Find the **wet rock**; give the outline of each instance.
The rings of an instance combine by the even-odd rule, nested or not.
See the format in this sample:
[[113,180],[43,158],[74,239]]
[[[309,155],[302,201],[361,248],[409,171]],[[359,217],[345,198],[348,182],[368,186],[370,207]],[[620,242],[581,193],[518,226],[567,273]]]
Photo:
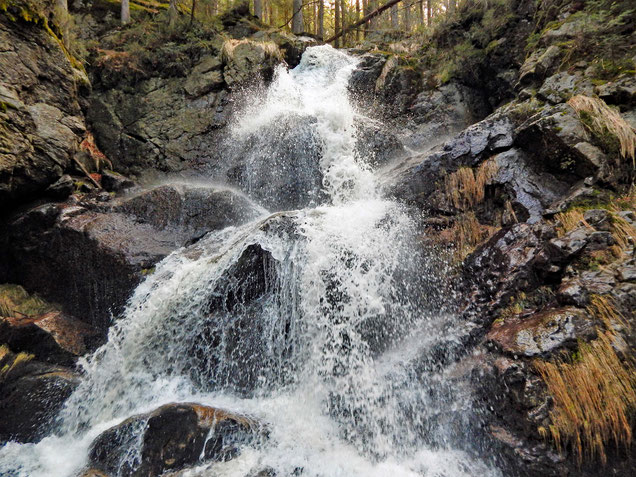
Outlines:
[[594,86],[590,81],[584,78],[579,74],[571,74],[567,72],[560,72],[550,77],[542,85],[537,94],[541,99],[546,100],[554,104],[562,103],[566,101],[576,94],[592,95]]
[[586,307],[589,303],[589,295],[587,290],[583,285],[579,279],[572,279],[562,283],[557,292],[556,296],[560,303],[564,305],[574,305],[580,307]]
[[376,82],[382,71],[388,56],[381,54],[368,53],[361,56],[359,61],[350,78],[349,83],[349,88],[354,94],[372,96],[375,92],[375,88]]
[[628,263],[621,267],[618,272],[618,281],[627,281],[632,282],[636,281],[636,263],[632,262]]
[[558,46],[552,45],[545,50],[536,50],[528,57],[521,67],[519,74],[519,85],[526,86],[537,80],[542,80],[548,75],[552,73],[557,66],[557,62],[561,55],[561,50]]
[[414,123],[405,139],[409,147],[419,149],[433,147],[447,140],[450,136],[458,133],[463,129],[485,117],[489,109],[487,103],[480,92],[474,89],[455,82],[451,82],[433,90],[426,90],[419,93],[409,111],[412,117],[410,122]]
[[610,228],[612,217],[611,213],[607,210],[603,209],[589,209],[584,212],[584,219],[586,222],[597,230],[608,231],[610,230]]
[[247,41],[240,41],[232,48],[231,53],[225,59],[225,66],[223,72],[223,79],[229,88],[234,88],[249,81],[253,81],[257,78],[262,78],[268,80],[272,78],[275,67],[282,62],[282,54],[276,45],[258,41],[245,40]]
[[83,322],[57,311],[53,311],[34,317],[22,316],[4,317],[0,318],[0,342],[5,343],[15,352],[26,352],[32,354],[40,361],[68,366],[73,365],[77,357],[84,355],[88,350],[94,350],[99,342],[98,331]]
[[221,60],[218,56],[213,56],[209,55],[202,58],[198,64],[193,69],[187,78],[184,87],[186,93],[193,97],[199,97],[223,86],[224,82],[222,71],[223,64]]
[[541,168],[525,153],[518,149],[514,148],[494,156],[498,169],[495,177],[491,180],[491,184],[498,184],[504,186],[509,196],[518,221],[526,221],[531,224],[540,221],[547,208],[565,194],[569,188],[568,184],[561,181]]
[[[567,105],[560,105],[552,108],[545,108],[538,117],[534,116],[528,121],[517,127],[515,144],[528,153],[535,156],[539,161],[543,163],[548,171],[573,183],[578,178],[584,178],[594,174],[599,169],[599,165],[592,159],[575,147],[578,143],[589,142],[589,135],[572,109]],[[568,179],[567,174],[575,174],[574,178]]]
[[439,182],[445,174],[452,172],[463,166],[477,166],[481,161],[494,153],[510,148],[513,142],[513,124],[508,118],[494,115],[466,129],[433,152],[411,158],[387,173],[385,186],[390,194],[399,199],[419,206],[425,209],[435,208],[435,201],[432,196],[439,186]]
[[177,248],[197,240],[207,232],[242,223],[258,216],[260,212],[248,199],[229,190],[203,186],[164,185],[127,197],[105,202],[87,200],[77,205],[66,204],[59,206],[49,204],[32,209],[11,219],[1,235],[6,244],[7,259],[0,268],[0,274],[6,282],[19,283],[50,300],[61,304],[64,312],[79,318],[98,329],[104,336],[113,316],[120,312],[133,290],[147,272],[152,271],[153,265]]
[[592,251],[603,250],[608,248],[616,243],[615,239],[611,233],[607,231],[596,231],[590,234],[588,244],[585,251]]
[[135,186],[134,181],[124,176],[113,171],[103,170],[101,174],[101,184],[103,188],[107,191],[112,192],[120,192],[124,190],[129,189]]
[[576,348],[579,339],[587,341],[596,337],[595,324],[584,311],[574,308],[564,308],[536,313],[528,317],[523,317],[508,319],[500,323],[494,323],[486,338],[493,343],[505,353],[515,356],[535,357],[552,355],[558,351]]
[[0,413],[3,417],[0,421],[0,443],[12,440],[20,442],[37,442],[49,431],[49,427],[67,399],[79,383],[79,376],[68,369],[43,363],[33,360],[31,356],[24,353],[14,354],[5,346],[1,346],[0,351]]
[[[315,118],[292,115],[284,115],[261,127],[244,138],[233,143],[225,155],[230,159],[226,175],[230,182],[236,185],[264,206],[270,210],[292,210],[322,203],[326,198],[322,181],[323,177],[320,162],[322,155],[322,142],[315,128]],[[276,137],[278,141],[272,142],[270,137]]]
[[549,246],[561,260],[568,260],[577,255],[584,249],[590,240],[591,230],[585,227],[578,227],[561,237],[550,240]]
[[35,197],[60,178],[69,165],[72,157],[81,142],[85,129],[79,102],[80,97],[79,90],[84,87],[84,82],[78,79],[81,75],[74,69],[54,37],[39,22],[19,22],[10,20],[12,14],[18,18],[21,6],[18,2],[6,6],[7,14],[0,17],[0,209],[9,204]]
[[541,281],[540,276],[534,265],[537,260],[542,258],[539,247],[540,242],[531,226],[524,224],[517,224],[509,228],[501,230],[469,256],[464,263],[464,274],[470,282],[469,286],[475,295],[475,303],[504,304],[520,290],[522,291],[536,288]]
[[[254,420],[219,409],[190,403],[167,404],[150,413],[134,416],[101,434],[91,445],[89,453],[89,461],[92,468],[110,474],[137,476],[155,476],[171,470],[175,470],[205,461],[227,461],[238,455],[242,446],[252,444],[264,438],[264,428]],[[130,455],[136,455],[138,459],[130,459]]]
[[74,188],[74,181],[67,173],[59,179],[45,190],[45,194],[54,199],[61,200],[65,199],[73,192]]
[[407,153],[404,147],[398,138],[389,130],[377,124],[370,121],[359,121],[357,125],[358,130],[357,139],[357,151],[364,162],[375,168],[384,166],[390,162],[404,157]]

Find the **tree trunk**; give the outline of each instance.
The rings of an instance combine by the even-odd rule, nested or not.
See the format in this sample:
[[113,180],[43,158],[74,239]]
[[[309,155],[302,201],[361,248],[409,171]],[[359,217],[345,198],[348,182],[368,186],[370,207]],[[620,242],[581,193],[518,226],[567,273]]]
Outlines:
[[391,13],[391,21],[392,29],[397,30],[399,29],[399,20],[398,7],[399,6],[396,5],[392,6],[390,11]]
[[[365,17],[370,13],[369,9],[368,0],[362,0],[363,10],[363,17]],[[365,39],[368,33],[369,26],[368,22],[364,22],[363,31],[363,36]]]
[[263,18],[263,0],[254,0],[254,16],[262,20]]
[[[360,0],[356,0],[356,20],[357,22],[360,18],[361,11]],[[356,29],[356,42],[359,42],[360,40],[360,29]]]
[[169,24],[170,27],[173,27],[177,19],[178,15],[177,4],[177,0],[170,0],[168,12]]
[[427,26],[430,27],[432,22],[432,2],[431,0],[427,0]]
[[194,22],[196,6],[196,0],[192,0],[192,4],[190,22],[190,26],[192,26],[193,22]]
[[126,24],[130,22],[130,13],[129,0],[122,0],[121,5],[121,20],[122,24]]
[[318,37],[322,39],[324,38],[324,0],[319,0],[318,11]]
[[424,1],[423,0],[419,0],[418,3],[419,23],[421,25],[423,25],[425,22],[424,3]]
[[411,26],[410,11],[411,5],[407,2],[410,1],[411,0],[407,0],[407,1],[406,5],[404,5],[403,10],[403,15],[404,31],[409,32]]
[[340,4],[339,0],[335,0],[334,6],[335,8],[334,14],[335,16],[335,21],[334,34],[339,36],[336,39],[334,45],[336,49],[340,46],[339,37],[340,37],[339,33],[341,29],[340,24]]
[[303,32],[304,27],[302,7],[304,6],[302,0],[293,0],[293,6],[292,29],[293,34],[299,34]]

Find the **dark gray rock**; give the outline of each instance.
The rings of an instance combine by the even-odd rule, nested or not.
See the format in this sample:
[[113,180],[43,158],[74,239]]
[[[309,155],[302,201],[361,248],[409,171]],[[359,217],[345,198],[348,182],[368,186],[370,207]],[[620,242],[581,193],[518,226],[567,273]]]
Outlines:
[[436,198],[432,195],[438,190],[440,181],[446,174],[454,171],[463,166],[474,167],[494,153],[510,148],[513,143],[513,124],[508,118],[494,115],[468,128],[433,152],[411,158],[387,172],[385,187],[388,193],[394,197],[430,210],[436,208]]
[[261,213],[248,199],[232,191],[210,187],[181,185],[161,186],[110,202],[89,199],[77,205],[65,204],[59,206],[50,204],[37,207],[10,219],[1,236],[7,258],[0,269],[0,275],[4,281],[21,284],[54,302],[60,303],[66,312],[83,320],[95,327],[104,335],[111,321],[122,309],[132,291],[153,265],[177,248],[196,241],[209,231],[243,223],[256,217]]
[[85,127],[79,103],[81,89],[86,91],[88,83],[85,74],[74,68],[54,37],[40,24],[32,22],[11,21],[11,14],[19,18],[20,4],[7,5],[10,14],[0,16],[0,213],[10,204],[33,198],[59,179],[67,168],[84,135]]
[[3,417],[0,421],[0,443],[12,440],[20,442],[37,442],[47,434],[54,419],[63,406],[67,399],[79,383],[79,376],[67,368],[47,364],[36,361],[29,355],[12,353],[6,346],[1,346],[0,351],[0,412]]
[[64,200],[73,192],[74,188],[74,181],[68,174],[64,174],[62,177],[52,184],[45,190],[45,194],[54,199],[59,200]]
[[584,212],[584,219],[586,222],[597,230],[609,231],[610,227],[612,214],[607,210],[603,209],[589,209]]
[[124,190],[129,189],[135,186],[134,181],[124,176],[113,171],[105,170],[101,172],[101,184],[103,188],[107,191],[112,192],[120,192]]
[[529,358],[539,356],[546,357],[557,353],[565,349],[576,349],[579,340],[588,341],[596,337],[596,329],[597,323],[590,319],[584,311],[574,308],[563,308],[536,313],[529,316],[507,319],[503,322],[494,324],[486,338],[489,342],[493,343],[506,354],[513,356],[524,356]]
[[[134,416],[101,434],[91,445],[89,453],[89,460],[91,467],[110,475],[124,475],[142,477],[156,476],[171,470],[176,470],[205,461],[228,461],[239,454],[242,446],[251,444],[260,439],[264,439],[264,428],[257,422],[247,417],[230,413],[226,411],[192,403],[167,404],[147,414]],[[129,459],[130,455],[136,455],[139,459]]]

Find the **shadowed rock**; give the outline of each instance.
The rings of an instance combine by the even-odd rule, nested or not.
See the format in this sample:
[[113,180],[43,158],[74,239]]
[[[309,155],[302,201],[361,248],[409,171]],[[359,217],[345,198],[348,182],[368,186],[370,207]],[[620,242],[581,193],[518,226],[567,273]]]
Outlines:
[[207,461],[227,461],[240,454],[242,446],[256,444],[265,438],[264,428],[257,422],[247,417],[233,414],[223,410],[191,403],[167,404],[149,413],[131,417],[120,424],[104,432],[92,443],[89,453],[90,468],[104,472],[109,475],[123,475],[139,477],[147,477],[156,476],[170,470],[177,470],[184,467]]

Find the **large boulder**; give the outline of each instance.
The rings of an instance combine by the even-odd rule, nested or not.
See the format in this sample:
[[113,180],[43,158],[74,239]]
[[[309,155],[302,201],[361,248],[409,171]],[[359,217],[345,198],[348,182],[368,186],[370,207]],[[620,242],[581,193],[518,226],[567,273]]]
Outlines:
[[[89,451],[89,464],[94,471],[101,471],[108,475],[123,475],[141,477],[148,477],[160,475],[167,471],[176,470],[205,461],[227,461],[239,454],[242,446],[255,444],[264,438],[265,430],[263,426],[249,417],[233,414],[224,410],[191,403],[167,404],[149,413],[131,417],[120,424],[106,431],[94,440]],[[131,459],[134,454],[137,458]]]
[[207,232],[246,222],[258,216],[260,212],[247,198],[228,189],[173,184],[160,186],[152,189],[111,201],[109,195],[98,194],[96,198],[88,198],[78,203],[48,204],[36,207],[9,219],[2,236],[6,255],[0,274],[7,282],[18,283],[52,301],[60,304],[65,312],[80,318],[96,328],[104,335],[111,321],[122,309],[135,287],[157,262],[177,248],[196,241]]
[[86,91],[88,83],[84,72],[76,69],[74,63],[57,38],[44,26],[50,11],[46,12],[40,4],[27,0],[13,0],[3,5],[4,12],[0,15],[0,214],[8,204],[34,197],[60,178],[69,165],[83,138],[85,131],[83,115],[79,104],[80,92]]
[[33,360],[33,356],[23,353],[13,354],[6,345],[0,347],[0,412],[3,417],[0,421],[0,443],[12,440],[20,442],[36,442],[45,436],[58,412],[62,409],[63,404],[79,383],[79,376],[70,369],[43,363]]

